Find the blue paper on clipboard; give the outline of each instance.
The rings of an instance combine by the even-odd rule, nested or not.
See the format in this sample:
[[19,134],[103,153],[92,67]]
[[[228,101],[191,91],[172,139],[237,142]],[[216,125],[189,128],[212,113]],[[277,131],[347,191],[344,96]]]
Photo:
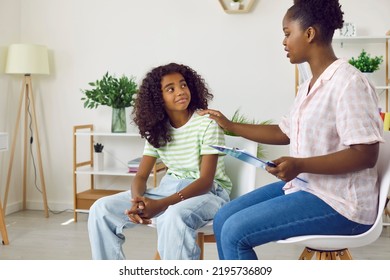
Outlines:
[[[253,155],[245,151],[238,148],[235,148],[217,145],[211,145],[209,146],[213,148],[219,150],[219,151],[243,161],[253,165],[259,168],[265,169],[266,167],[267,166],[274,167],[276,166],[273,162],[260,159]],[[296,179],[300,180],[302,182],[307,183],[307,181],[298,177]]]

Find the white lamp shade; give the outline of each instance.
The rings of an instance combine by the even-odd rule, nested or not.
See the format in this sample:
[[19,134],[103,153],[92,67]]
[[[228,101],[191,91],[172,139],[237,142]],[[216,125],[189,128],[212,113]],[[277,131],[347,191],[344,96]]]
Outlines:
[[13,44],[9,46],[6,64],[5,73],[12,74],[49,74],[48,50],[45,46],[32,44]]

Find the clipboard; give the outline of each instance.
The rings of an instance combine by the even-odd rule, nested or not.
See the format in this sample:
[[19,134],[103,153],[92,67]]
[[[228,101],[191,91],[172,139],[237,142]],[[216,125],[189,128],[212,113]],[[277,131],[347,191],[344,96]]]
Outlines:
[[[245,151],[238,148],[222,146],[218,145],[211,145],[209,146],[215,149],[216,149],[221,152],[238,159],[253,165],[259,168],[266,169],[267,166],[272,167],[276,167],[276,165],[271,161],[269,161],[263,160]],[[295,178],[301,181],[301,182],[308,183],[307,181],[301,178],[297,177]]]
[[270,161],[267,161],[260,159],[253,155],[245,151],[238,148],[235,148],[217,145],[210,145],[210,148],[211,147],[230,156],[234,157],[238,159],[253,165],[259,168],[264,168],[265,170],[266,166],[275,167],[276,165]]

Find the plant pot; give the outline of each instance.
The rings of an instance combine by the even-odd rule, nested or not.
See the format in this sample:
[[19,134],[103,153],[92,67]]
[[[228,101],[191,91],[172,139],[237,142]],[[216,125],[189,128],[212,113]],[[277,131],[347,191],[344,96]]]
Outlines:
[[368,79],[372,80],[373,72],[362,72],[364,76],[365,75]]
[[240,8],[240,2],[232,2],[234,1],[230,2],[230,9],[233,10],[239,10]]
[[112,108],[112,117],[111,132],[114,133],[126,133],[127,128],[126,119],[126,112],[125,108]]
[[104,154],[101,152],[95,152],[94,155],[94,170],[96,171],[100,171],[104,170]]
[[374,81],[373,77],[374,79],[374,75],[373,72],[362,72],[365,77],[366,75],[366,77],[371,84],[374,85],[375,85]]

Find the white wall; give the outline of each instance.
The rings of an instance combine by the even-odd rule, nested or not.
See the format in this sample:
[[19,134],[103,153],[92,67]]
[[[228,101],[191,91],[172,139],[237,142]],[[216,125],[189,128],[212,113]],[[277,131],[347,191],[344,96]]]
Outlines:
[[[172,61],[188,64],[204,76],[215,96],[211,107],[220,109],[230,117],[238,107],[249,117],[261,120],[271,119],[277,122],[288,109],[294,98],[294,67],[289,63],[282,46],[283,34],[281,26],[282,17],[293,1],[257,0],[251,13],[234,15],[225,13],[217,0],[151,0],[147,1],[125,0],[64,0],[0,0],[0,65],[4,64],[4,50],[9,44],[17,42],[28,42],[46,45],[50,49],[51,61],[51,76],[33,76],[33,84],[39,123],[41,148],[44,161],[45,178],[50,209],[57,210],[72,207],[72,127],[77,124],[94,123],[97,130],[110,130],[111,110],[103,107],[93,110],[83,108],[80,89],[87,87],[87,83],[101,77],[107,71],[120,75],[124,74],[136,76],[139,81],[151,67]],[[390,27],[390,2],[386,0],[358,1],[351,0],[341,0],[347,21],[352,21],[357,25],[359,35],[383,35]],[[0,129],[13,133],[17,96],[20,91],[20,79],[2,74],[0,78]],[[21,161],[19,156],[14,169],[12,191],[9,197],[9,210],[19,207],[20,193]],[[40,192],[35,191],[32,169],[29,174],[29,190],[28,199],[30,208],[42,208]],[[10,153],[4,153],[0,159],[1,197],[4,193],[5,169]],[[286,154],[286,147],[267,147],[270,159]],[[274,179],[260,170],[257,179],[259,184]]]
[[[0,83],[0,132],[8,132],[9,143],[11,141],[12,135],[15,124],[18,99],[21,90],[20,85],[16,87],[17,78],[4,75],[4,70],[7,48],[10,43],[19,41],[21,24],[20,19],[20,0],[0,0]],[[0,153],[0,198],[3,202],[7,169],[8,167],[9,151]],[[15,151],[16,158],[15,166],[20,164],[20,147]],[[20,172],[13,177],[13,181],[16,185],[20,185]],[[10,200],[12,195],[15,197],[16,194],[10,194]],[[16,193],[20,194],[20,190]]]

